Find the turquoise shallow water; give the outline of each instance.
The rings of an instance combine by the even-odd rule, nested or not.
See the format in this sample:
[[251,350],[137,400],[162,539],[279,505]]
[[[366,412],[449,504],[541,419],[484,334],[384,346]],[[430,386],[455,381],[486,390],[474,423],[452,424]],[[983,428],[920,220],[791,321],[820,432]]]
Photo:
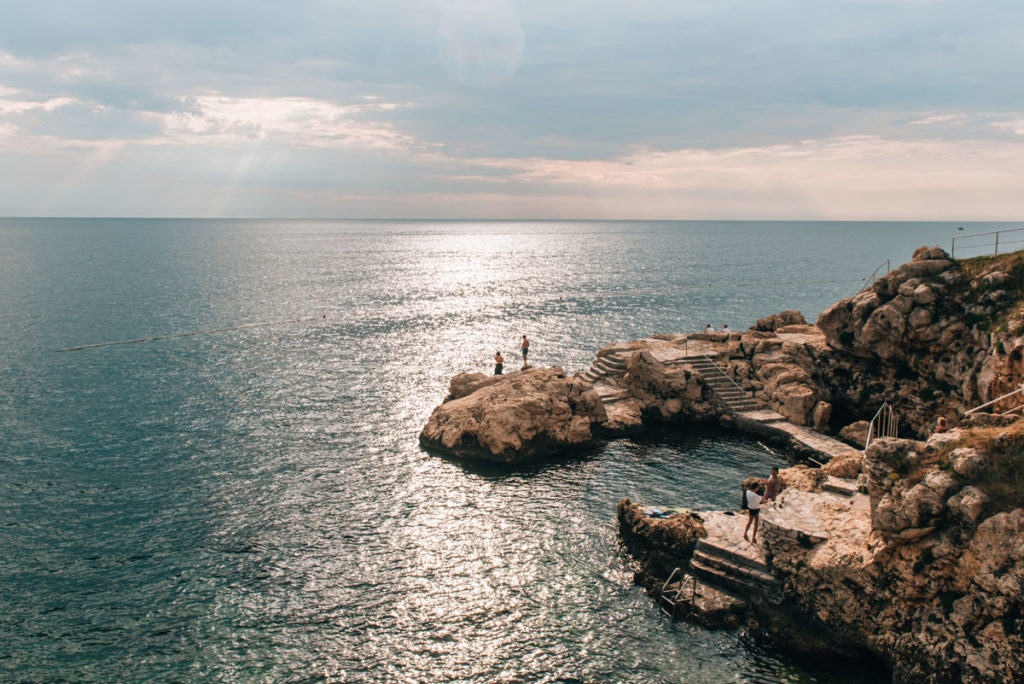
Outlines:
[[[950,224],[812,223],[394,222],[0,219],[0,549],[0,680],[147,681],[151,680],[488,682],[497,681],[875,681],[877,673],[844,666],[842,672],[819,672],[748,636],[667,622],[631,582],[631,569],[617,542],[613,505],[625,495],[647,502],[709,507],[734,506],[736,481],[778,462],[756,444],[723,432],[669,429],[639,441],[621,440],[569,461],[515,470],[469,466],[420,451],[415,437],[456,371],[489,369],[496,348],[513,358],[521,333],[531,336],[533,363],[582,371],[608,341],[729,324],[735,331],[787,307],[813,318],[829,303],[852,293],[883,260],[905,261],[920,244],[949,244]],[[66,347],[222,328],[222,332],[58,353]]]

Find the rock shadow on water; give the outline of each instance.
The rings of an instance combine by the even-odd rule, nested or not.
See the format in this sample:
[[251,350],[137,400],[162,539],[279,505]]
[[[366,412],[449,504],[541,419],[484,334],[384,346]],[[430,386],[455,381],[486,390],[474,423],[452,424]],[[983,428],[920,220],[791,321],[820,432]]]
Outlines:
[[467,458],[428,446],[421,446],[421,450],[430,456],[452,464],[469,474],[487,479],[501,480],[511,476],[537,476],[547,472],[556,471],[578,464],[583,464],[602,454],[608,442],[601,440],[588,445],[566,450],[544,460],[534,460],[518,462],[502,462]]

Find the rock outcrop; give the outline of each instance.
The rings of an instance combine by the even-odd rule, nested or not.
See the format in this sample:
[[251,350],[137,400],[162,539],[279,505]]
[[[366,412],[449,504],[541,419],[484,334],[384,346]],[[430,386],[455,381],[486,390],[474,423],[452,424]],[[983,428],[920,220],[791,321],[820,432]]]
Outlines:
[[[864,463],[870,497],[870,527],[856,533],[847,513],[838,509],[822,526],[830,531],[828,540],[816,546],[793,545],[773,537],[767,525],[763,535],[774,573],[785,583],[786,603],[777,610],[793,625],[793,615],[803,616],[805,625],[815,625],[815,639],[826,629],[841,654],[861,648],[892,664],[895,682],[1024,682],[1024,422],[1014,427],[935,435],[928,443],[891,439],[876,440],[866,452]],[[759,606],[763,626],[775,624],[771,606]]]
[[953,416],[1018,387],[1024,374],[1024,344],[1021,305],[1024,263],[1019,254],[956,262],[939,247],[921,248],[914,253],[913,260],[874,282],[870,287],[827,308],[816,321],[832,352],[817,358],[813,374],[823,392],[846,418],[866,418],[886,400],[896,408],[905,427],[918,436],[928,435],[937,415]]
[[627,548],[639,562],[634,578],[637,583],[643,585],[652,595],[675,567],[686,567],[693,553],[697,540],[707,535],[700,516],[689,512],[676,513],[664,518],[649,518],[642,507],[627,498],[619,502],[617,507],[620,535]]
[[486,376],[480,373],[462,373],[451,379],[449,396],[431,415],[419,438],[422,446],[463,458],[509,463],[530,461],[590,446],[594,440],[593,427],[606,420],[607,415],[600,399],[589,384],[567,376],[561,368],[536,368],[497,376]]
[[[787,311],[760,320],[745,333],[693,333],[685,335],[659,335],[607,347],[597,354],[628,356],[628,371],[619,383],[624,402],[611,411],[610,432],[636,431],[644,422],[728,420],[729,407],[722,405],[693,361],[706,353],[737,386],[792,423],[827,432],[870,419],[885,401],[899,414],[901,433],[924,437],[932,430],[937,416],[955,417],[971,405],[978,405],[1019,387],[1024,375],[1024,257],[1021,253],[959,262],[951,260],[941,248],[919,248],[912,259],[862,291],[827,308],[814,325],[808,325],[798,311]],[[846,432],[846,440],[860,448],[866,438],[865,422]]]
[[[866,654],[890,666],[894,682],[1024,682],[1024,422],[1005,427],[959,430],[934,436],[927,442],[883,438],[872,443],[860,464],[868,493],[851,499],[822,491],[832,473],[801,466],[781,471],[786,486],[776,507],[762,511],[761,536],[765,560],[782,589],[780,600],[765,600],[754,593],[744,597],[747,611],[739,619],[792,649],[824,656],[862,657]],[[638,563],[635,578],[654,597],[673,567],[687,568],[697,540],[706,537],[703,523],[717,513],[689,512],[660,520],[646,517],[642,508],[626,498],[617,507],[621,535]],[[801,524],[812,524],[805,534],[797,531]]]

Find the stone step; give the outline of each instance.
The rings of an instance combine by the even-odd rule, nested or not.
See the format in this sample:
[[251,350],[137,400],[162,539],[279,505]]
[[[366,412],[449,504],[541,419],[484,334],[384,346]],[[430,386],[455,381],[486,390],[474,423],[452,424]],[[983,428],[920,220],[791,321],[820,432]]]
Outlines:
[[611,359],[608,357],[601,357],[594,362],[594,366],[614,370],[625,370],[627,366],[625,361]]
[[744,563],[736,563],[720,556],[712,556],[699,552],[695,552],[692,557],[698,561],[703,567],[713,568],[721,574],[727,575],[741,581],[750,583],[766,585],[776,583],[775,579],[768,569],[756,569]]
[[[602,391],[598,390],[598,395],[604,404],[608,405],[620,402],[630,397],[627,392],[623,390],[607,391]],[[601,385],[601,389],[607,389],[607,385]]]
[[823,491],[831,492],[842,496],[851,498],[856,495],[858,491],[857,487],[856,480],[850,480],[829,476],[822,485]]
[[782,594],[781,586],[777,581],[765,582],[740,573],[735,574],[704,563],[695,556],[690,562],[689,571],[701,580],[714,586],[722,587],[737,593],[742,596],[761,595],[773,602],[781,602]]
[[768,565],[761,561],[741,554],[736,553],[730,550],[709,542],[704,539],[699,539],[696,544],[694,553],[699,553],[705,556],[721,558],[734,564],[743,565],[760,572],[770,574],[770,569]]

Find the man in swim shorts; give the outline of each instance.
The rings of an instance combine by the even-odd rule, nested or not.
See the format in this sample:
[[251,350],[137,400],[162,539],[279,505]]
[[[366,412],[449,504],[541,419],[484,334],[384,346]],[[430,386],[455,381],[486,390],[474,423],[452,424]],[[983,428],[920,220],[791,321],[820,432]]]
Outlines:
[[[759,516],[761,506],[762,498],[758,490],[759,488],[755,486],[747,490],[746,495],[746,500],[749,516],[747,524],[743,534],[744,539],[749,541],[753,544],[756,544],[756,537],[758,528]],[[748,540],[748,533],[752,524],[754,529],[752,535]]]

